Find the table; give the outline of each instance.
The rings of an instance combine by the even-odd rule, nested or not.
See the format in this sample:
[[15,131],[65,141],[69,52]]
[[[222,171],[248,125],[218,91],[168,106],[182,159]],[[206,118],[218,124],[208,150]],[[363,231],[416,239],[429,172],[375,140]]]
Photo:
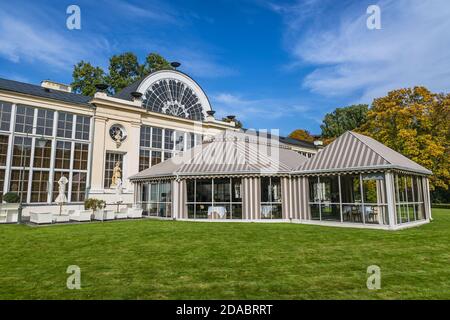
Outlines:
[[208,209],[208,216],[212,218],[214,218],[215,215],[218,215],[220,219],[226,218],[227,211],[225,207],[221,206],[209,206]]

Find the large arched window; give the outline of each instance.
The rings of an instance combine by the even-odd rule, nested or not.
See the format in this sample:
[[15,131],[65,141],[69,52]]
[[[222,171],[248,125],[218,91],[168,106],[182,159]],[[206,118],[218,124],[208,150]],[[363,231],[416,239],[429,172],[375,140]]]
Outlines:
[[165,78],[154,83],[145,91],[143,105],[147,110],[195,120],[203,120],[204,118],[203,107],[197,94],[185,83],[176,79]]

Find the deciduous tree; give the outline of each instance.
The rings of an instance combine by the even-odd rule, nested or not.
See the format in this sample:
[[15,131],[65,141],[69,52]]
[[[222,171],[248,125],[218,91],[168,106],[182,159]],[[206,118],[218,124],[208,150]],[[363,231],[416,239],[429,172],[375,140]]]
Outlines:
[[331,113],[326,114],[324,118],[323,123],[321,126],[322,133],[322,137],[326,139],[332,139],[337,137],[341,135],[347,131],[352,130],[361,126],[366,120],[367,112],[369,108],[367,104],[358,104],[336,109]]
[[290,138],[298,140],[303,141],[313,142],[315,139],[310,133],[309,131],[302,129],[297,129],[290,133],[289,136]]
[[102,68],[92,66],[89,62],[81,61],[75,65],[72,74],[73,80],[71,84],[72,88],[75,93],[79,93],[88,96],[93,96],[96,91],[95,85],[99,83],[105,83],[105,74]]
[[433,175],[430,178],[430,186],[432,190],[436,188],[448,191],[450,176],[449,166],[450,148],[449,150],[450,136],[450,94],[435,94],[423,87],[406,88],[389,92],[387,96],[375,99],[371,108],[368,112],[366,122],[357,131],[370,136],[404,155],[412,160],[433,171]]

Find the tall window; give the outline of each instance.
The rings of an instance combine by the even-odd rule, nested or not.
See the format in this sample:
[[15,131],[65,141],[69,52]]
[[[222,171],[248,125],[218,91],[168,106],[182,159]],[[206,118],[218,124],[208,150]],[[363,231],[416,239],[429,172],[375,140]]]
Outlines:
[[426,218],[425,216],[423,196],[423,185],[421,177],[409,175],[395,174],[395,188],[396,196],[395,194],[397,224],[412,222],[418,220],[422,220]]
[[215,178],[213,179],[191,179],[186,181],[187,189],[187,200],[188,218],[195,219],[242,219],[242,206],[241,183],[241,178]]
[[76,170],[87,170],[88,166],[88,158],[89,146],[88,144],[80,143],[75,143],[73,169]]
[[142,126],[140,132],[140,146],[143,147],[150,147],[151,145],[151,130],[152,128],[148,126]]
[[28,183],[29,170],[11,170],[11,174],[10,181],[9,190],[18,194],[23,202],[26,202],[27,197]]
[[172,194],[171,181],[167,180],[152,182],[144,185],[145,187],[144,189],[146,193],[143,198],[143,208],[145,213],[151,216],[166,217],[171,217],[172,209]]
[[38,168],[50,168],[51,154],[51,147],[52,143],[51,140],[44,140],[40,143],[43,143],[43,146],[40,146],[36,141],[35,144],[35,151],[34,156],[33,167]]
[[67,141],[57,141],[56,144],[55,166],[55,168],[62,169],[70,169],[72,143]]
[[0,202],[3,201],[4,182],[5,176],[5,171],[4,169],[0,169]]
[[123,173],[123,154],[117,153],[107,152],[106,154],[105,169],[104,188],[110,188],[111,186],[114,168],[118,162],[119,166]]
[[[142,126],[140,133],[140,154],[139,167],[141,171],[149,167],[171,158],[173,156],[173,152],[178,151],[183,151],[187,148],[188,149],[194,146],[196,142],[201,144],[201,135],[168,129],[146,126]],[[187,147],[185,147],[185,134],[187,142]]]
[[38,109],[37,119],[36,126],[36,133],[42,135],[52,136],[53,132],[54,111],[46,109]]
[[85,198],[86,180],[87,173],[83,172],[74,172],[72,178],[72,184],[71,201],[74,202],[80,202],[84,201]]
[[8,145],[9,137],[6,135],[0,135],[0,166],[6,166],[7,157],[8,149]]
[[152,147],[155,148],[161,148],[162,146],[162,131],[164,131],[160,128],[153,127],[152,130]]
[[49,172],[47,171],[38,171],[34,170],[32,175],[31,198],[31,202],[34,203],[47,202],[47,198],[49,182]]
[[70,138],[72,137],[73,119],[73,114],[68,113],[64,112],[59,112],[58,115],[57,137]]
[[10,131],[11,114],[12,107],[11,103],[0,101],[0,130],[5,131]]
[[30,165],[31,151],[32,143],[32,139],[28,137],[29,138],[25,137],[17,136],[14,138],[13,153],[13,158],[12,165],[16,167],[24,167],[22,166],[29,167]]
[[34,116],[34,108],[26,106],[20,105],[18,105],[16,109],[16,111],[15,132],[26,133],[30,133],[32,132]]
[[360,174],[334,175],[314,177],[309,177],[309,201],[311,216],[312,220],[332,221],[371,224],[388,224],[388,219],[386,198],[384,178],[384,174]]
[[281,181],[279,177],[261,177],[261,219],[282,219],[281,193]]
[[76,120],[76,125],[75,138],[78,139],[85,140],[89,140],[90,128],[90,117],[85,116],[77,115]]

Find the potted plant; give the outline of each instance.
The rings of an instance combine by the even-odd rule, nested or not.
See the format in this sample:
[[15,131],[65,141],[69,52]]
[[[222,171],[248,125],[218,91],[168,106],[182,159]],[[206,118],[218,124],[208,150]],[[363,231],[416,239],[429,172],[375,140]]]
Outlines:
[[1,205],[2,210],[6,210],[7,212],[6,218],[6,222],[17,222],[18,220],[18,216],[20,204],[20,197],[17,193],[11,192],[9,192],[3,195],[3,202],[6,202],[2,204]]
[[92,211],[95,216],[96,211],[104,209],[106,206],[106,202],[103,200],[98,199],[94,198],[88,198],[90,199],[86,199],[84,203],[85,210],[92,210]]

